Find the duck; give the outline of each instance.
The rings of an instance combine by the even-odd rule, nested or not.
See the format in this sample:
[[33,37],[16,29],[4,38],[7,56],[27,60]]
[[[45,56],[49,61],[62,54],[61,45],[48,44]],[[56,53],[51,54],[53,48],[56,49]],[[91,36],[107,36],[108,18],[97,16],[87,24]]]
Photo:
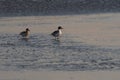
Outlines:
[[58,40],[61,36],[62,34],[62,32],[63,27],[62,26],[58,26],[58,29],[57,30],[52,32],[51,35],[54,37],[56,37],[54,38]]
[[20,35],[24,38],[28,38],[30,29],[28,28],[25,29],[27,30],[20,32],[19,36]]

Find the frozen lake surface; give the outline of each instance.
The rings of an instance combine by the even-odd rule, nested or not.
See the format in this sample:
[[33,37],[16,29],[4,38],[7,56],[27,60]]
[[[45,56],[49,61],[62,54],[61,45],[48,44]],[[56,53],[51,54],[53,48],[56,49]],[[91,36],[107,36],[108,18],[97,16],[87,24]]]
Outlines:
[[62,40],[61,41],[57,41],[51,38],[50,36],[42,34],[37,34],[31,35],[30,39],[27,41],[19,39],[18,38],[16,34],[0,34],[0,70],[40,70],[44,69],[49,70],[58,70],[73,71],[100,70],[115,70],[120,69],[120,49],[116,49],[100,47],[94,45],[94,46],[82,43],[83,42],[77,42],[70,40],[73,37],[71,36],[66,36],[68,35],[63,36]]
[[[97,14],[92,15],[82,15],[60,16],[55,16],[27,17],[14,17],[4,18],[4,17],[0,19],[0,70],[3,71],[15,71],[34,70],[40,70],[65,71],[83,71],[104,70],[120,70],[120,40],[119,35],[120,31],[119,22],[120,18],[120,14]],[[56,29],[56,25],[61,25],[65,26],[63,31],[64,33],[59,42],[55,40],[49,35],[52,30]],[[19,36],[19,32],[25,28],[27,27],[25,26],[30,27],[31,31],[31,33],[30,37],[28,41],[22,40],[21,40]]]

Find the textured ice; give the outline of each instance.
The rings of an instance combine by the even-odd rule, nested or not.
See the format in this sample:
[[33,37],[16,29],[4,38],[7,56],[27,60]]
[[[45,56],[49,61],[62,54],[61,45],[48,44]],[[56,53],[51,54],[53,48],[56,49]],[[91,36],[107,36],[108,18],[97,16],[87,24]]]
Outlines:
[[50,35],[46,34],[32,34],[29,39],[28,41],[20,39],[19,35],[17,34],[7,34],[1,33],[0,36],[0,70],[13,70],[17,71],[26,70],[48,70],[73,71],[99,70],[119,70],[120,68],[120,50],[119,48],[115,49],[117,48],[98,47],[100,46],[91,45],[81,42],[77,42],[73,40],[74,37],[67,34],[66,34],[62,37],[60,41],[57,41],[53,39]]

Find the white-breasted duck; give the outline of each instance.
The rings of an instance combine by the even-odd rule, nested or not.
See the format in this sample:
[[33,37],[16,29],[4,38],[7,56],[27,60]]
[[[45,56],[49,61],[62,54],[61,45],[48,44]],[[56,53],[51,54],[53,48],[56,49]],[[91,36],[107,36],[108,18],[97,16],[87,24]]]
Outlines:
[[62,26],[58,26],[58,30],[55,31],[50,34],[56,38],[54,39],[59,39],[62,34],[62,30],[61,32],[62,28],[63,30]]

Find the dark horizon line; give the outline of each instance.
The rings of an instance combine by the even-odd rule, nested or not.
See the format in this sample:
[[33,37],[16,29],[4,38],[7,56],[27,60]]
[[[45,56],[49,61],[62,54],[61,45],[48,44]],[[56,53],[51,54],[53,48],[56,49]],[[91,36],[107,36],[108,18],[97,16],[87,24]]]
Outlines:
[[83,12],[79,13],[81,12],[78,13],[72,12],[58,13],[48,13],[50,14],[46,13],[45,14],[43,13],[30,14],[21,14],[17,13],[19,14],[15,13],[5,14],[1,15],[0,13],[0,17],[16,17],[29,16],[57,16],[70,15],[87,15],[96,14],[100,14],[104,13],[102,14],[107,13],[120,13],[120,11],[102,11],[104,12],[100,11],[95,11],[97,12]]

